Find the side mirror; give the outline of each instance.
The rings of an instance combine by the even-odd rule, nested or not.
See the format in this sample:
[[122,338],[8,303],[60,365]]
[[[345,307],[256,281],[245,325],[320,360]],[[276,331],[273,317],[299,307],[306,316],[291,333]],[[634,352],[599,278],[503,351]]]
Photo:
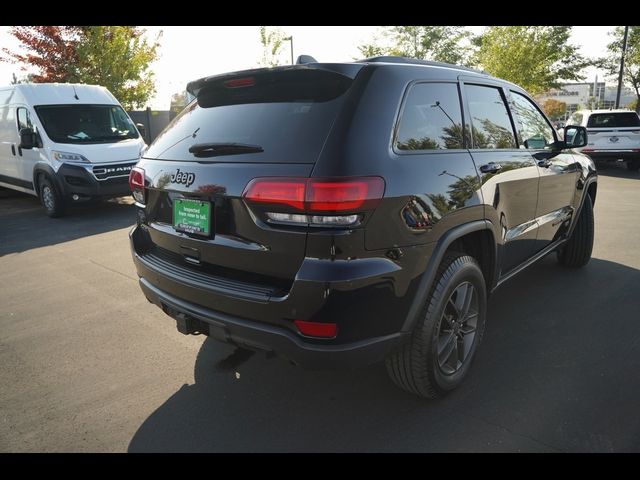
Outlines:
[[144,124],[140,123],[136,123],[135,125],[141,136],[146,140],[146,128]]
[[564,140],[567,148],[578,148],[586,146],[588,142],[587,131],[585,127],[579,126],[566,126],[564,129]]
[[33,149],[36,145],[35,133],[32,128],[27,127],[20,129],[19,133],[20,137],[20,142],[19,147],[22,149]]

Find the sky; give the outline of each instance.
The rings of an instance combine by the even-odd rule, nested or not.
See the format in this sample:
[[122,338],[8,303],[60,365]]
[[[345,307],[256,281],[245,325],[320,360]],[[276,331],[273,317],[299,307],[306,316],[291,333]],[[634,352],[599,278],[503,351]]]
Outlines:
[[[262,54],[258,26],[232,26],[186,27],[172,26],[166,27],[146,26],[148,38],[155,39],[162,32],[160,39],[160,57],[151,65],[154,72],[157,92],[150,105],[154,109],[168,110],[172,93],[183,91],[189,81],[205,76],[232,71],[257,67]],[[372,39],[380,27],[370,26],[279,26],[285,35],[293,37],[294,58],[301,54],[311,55],[320,62],[337,62],[352,61],[359,56],[357,46]],[[596,57],[605,55],[609,38],[607,33],[614,28],[610,26],[575,26],[572,33],[571,42],[580,46],[582,55]],[[17,65],[0,62],[0,86],[10,84],[14,71],[19,77],[22,73]],[[0,25],[0,46],[15,50],[19,43],[9,34],[10,27]],[[604,73],[589,67],[586,80],[593,81],[596,73],[601,81]],[[290,61],[290,42],[286,41],[282,50],[283,60]],[[483,26],[468,27],[475,33],[482,33]]]

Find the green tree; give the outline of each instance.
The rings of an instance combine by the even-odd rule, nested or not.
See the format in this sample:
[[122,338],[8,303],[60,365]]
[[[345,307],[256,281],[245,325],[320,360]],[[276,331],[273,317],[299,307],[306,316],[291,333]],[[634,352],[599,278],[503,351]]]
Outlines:
[[47,26],[12,27],[11,34],[22,43],[20,51],[12,52],[7,49],[3,49],[5,57],[0,60],[35,67],[39,72],[32,76],[33,82],[80,82],[106,86],[127,109],[144,105],[154,93],[153,74],[148,67],[157,58],[158,38],[150,44],[144,37],[145,30],[135,26],[81,26],[69,27]]
[[[628,36],[627,47],[623,77],[624,81],[632,87],[636,93],[637,98],[635,107],[635,111],[639,112],[640,101],[640,26],[630,26]],[[603,66],[606,67],[609,73],[616,78],[619,72],[620,60],[621,56],[624,31],[624,27],[619,26],[609,33],[612,40],[607,47],[609,53],[608,57],[602,59]]]
[[567,104],[564,102],[549,98],[542,104],[542,108],[546,115],[552,119],[557,119],[563,116],[566,112]]
[[282,31],[278,28],[271,28],[264,26],[260,26],[259,29],[260,42],[263,48],[263,53],[259,64],[264,67],[272,67],[281,65],[281,51],[286,37]]
[[174,118],[176,116],[185,108],[188,103],[188,95],[186,91],[178,92],[173,94],[171,98],[170,107],[170,118]]
[[469,61],[471,52],[471,45],[464,42],[471,38],[471,33],[461,26],[393,26],[390,31],[394,45],[391,50],[391,54],[420,59],[437,61],[454,64],[467,65]]
[[381,36],[387,38],[391,46],[387,47],[380,45],[377,39],[358,47],[359,51],[365,56],[394,55],[426,60],[430,60],[463,65],[469,65],[472,58],[473,46],[471,33],[461,26],[394,26],[390,27],[382,27]]
[[360,58],[369,58],[374,57],[383,56],[388,54],[388,49],[377,44],[373,41],[367,44],[363,44],[357,47],[360,54]]
[[158,42],[159,38],[150,43],[143,37],[144,30],[134,26],[93,26],[84,28],[83,34],[77,46],[77,54],[78,58],[77,75],[79,82],[101,85],[109,89],[125,108],[130,109],[144,106],[155,92],[155,86],[153,80],[153,73],[150,69],[150,65],[157,57]]
[[572,26],[492,26],[485,31],[479,41],[480,47],[477,53],[477,61],[486,72],[520,85],[534,95],[541,93],[551,88],[558,87],[561,81],[575,81],[585,78],[579,72],[595,62],[587,59],[578,52],[578,46],[568,44]]

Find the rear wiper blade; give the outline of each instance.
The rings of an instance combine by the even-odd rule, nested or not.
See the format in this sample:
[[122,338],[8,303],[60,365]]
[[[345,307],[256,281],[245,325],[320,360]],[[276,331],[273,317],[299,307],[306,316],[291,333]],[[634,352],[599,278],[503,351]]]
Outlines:
[[199,144],[195,144],[189,147],[189,152],[193,154],[196,157],[208,157],[239,154],[259,153],[264,151],[262,147],[258,145],[239,143],[201,143]]

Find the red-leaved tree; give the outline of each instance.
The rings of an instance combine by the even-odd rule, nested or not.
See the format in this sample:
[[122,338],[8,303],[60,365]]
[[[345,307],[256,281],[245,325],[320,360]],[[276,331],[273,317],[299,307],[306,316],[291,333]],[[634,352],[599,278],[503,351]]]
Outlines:
[[21,70],[27,70],[28,65],[35,67],[40,71],[32,76],[32,82],[72,82],[76,80],[73,66],[77,63],[76,44],[77,36],[82,31],[82,27],[68,26],[18,26],[11,29],[11,34],[22,43],[25,53],[11,51],[6,48],[1,49],[5,56],[2,61],[22,64]]

